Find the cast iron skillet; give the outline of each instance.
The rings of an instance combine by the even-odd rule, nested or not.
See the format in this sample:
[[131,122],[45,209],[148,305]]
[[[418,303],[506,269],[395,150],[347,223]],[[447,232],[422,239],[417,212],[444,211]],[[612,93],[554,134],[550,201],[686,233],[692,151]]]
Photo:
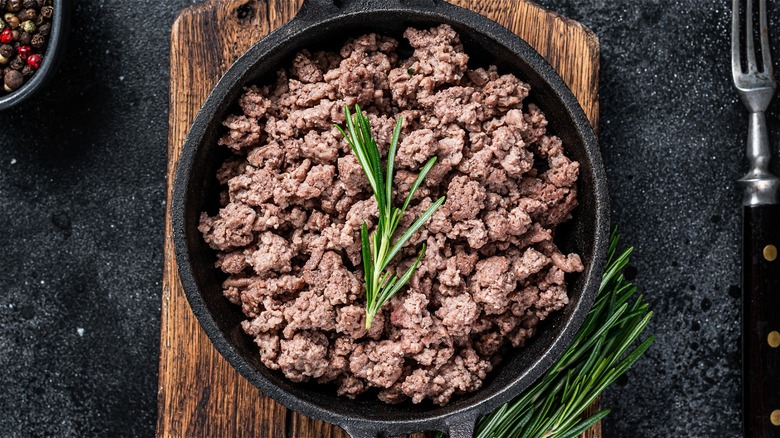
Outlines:
[[[10,108],[28,99],[42,88],[51,80],[63,58],[70,23],[71,5],[71,0],[53,0],[54,13],[52,19],[52,27],[49,37],[49,41],[43,56],[43,61],[41,66],[29,80],[22,85],[18,90],[0,97],[0,111]],[[2,75],[0,75],[0,87],[2,87]],[[5,13],[5,9],[0,12]]]
[[[265,393],[286,406],[311,417],[339,425],[354,437],[371,437],[438,429],[460,438],[471,436],[477,419],[520,393],[544,373],[563,352],[581,325],[595,297],[605,260],[609,219],[607,187],[596,139],[584,114],[571,92],[546,61],[523,41],[506,29],[482,16],[439,0],[304,0],[302,8],[296,17],[252,47],[233,65],[211,93],[197,116],[184,145],[175,180],[172,210],[175,247],[180,277],[192,309],[217,349],[245,377]],[[302,48],[338,47],[347,37],[375,31],[398,37],[407,26],[428,27],[446,22],[458,31],[475,65],[497,64],[501,71],[513,72],[532,85],[531,99],[541,107],[550,122],[549,129],[563,139],[570,156],[580,162],[579,204],[572,221],[558,228],[556,240],[564,251],[576,251],[584,257],[585,271],[570,280],[570,305],[546,320],[535,338],[524,348],[506,357],[503,363],[492,372],[479,391],[453,399],[447,406],[401,404],[387,405],[371,397],[354,400],[337,397],[334,388],[310,384],[297,384],[285,379],[280,372],[267,369],[259,360],[257,348],[241,330],[239,324],[244,318],[239,308],[223,297],[221,287],[222,275],[214,268],[215,254],[205,244],[197,228],[200,211],[214,213],[217,208],[218,190],[215,173],[226,152],[216,142],[224,132],[221,122],[230,112],[239,111],[235,103],[245,85],[271,81],[279,66],[288,65],[295,52]]]

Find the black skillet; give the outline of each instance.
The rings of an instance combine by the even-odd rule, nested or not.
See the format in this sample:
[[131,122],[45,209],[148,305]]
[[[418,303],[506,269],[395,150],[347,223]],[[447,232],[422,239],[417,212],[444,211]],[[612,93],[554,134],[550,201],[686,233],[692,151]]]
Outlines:
[[[439,430],[460,438],[471,436],[477,420],[519,394],[543,374],[563,352],[581,325],[595,297],[604,265],[608,240],[609,212],[606,180],[595,136],[575,97],[547,62],[526,43],[508,30],[480,15],[439,0],[304,0],[303,5],[295,18],[254,45],[231,67],[209,96],[199,113],[186,140],[177,170],[172,207],[175,248],[180,277],[192,309],[216,348],[242,375],[278,402],[305,415],[339,425],[354,437],[386,436],[425,430]],[[502,72],[512,72],[532,85],[530,100],[537,103],[549,119],[549,129],[563,139],[570,157],[580,161],[579,204],[572,220],[557,230],[556,241],[564,251],[576,251],[584,257],[585,271],[570,280],[570,304],[543,322],[536,337],[523,348],[509,355],[489,376],[480,390],[454,399],[444,407],[425,404],[387,405],[370,396],[353,400],[336,396],[334,387],[289,382],[281,373],[267,369],[259,360],[257,348],[238,326],[244,318],[239,307],[231,304],[223,297],[220,284],[224,277],[214,268],[215,254],[205,245],[197,227],[200,211],[215,213],[219,190],[214,173],[227,152],[216,141],[224,132],[221,122],[229,113],[239,111],[235,103],[245,85],[272,82],[276,69],[288,64],[298,49],[336,48],[349,38],[371,30],[399,38],[407,26],[427,27],[446,22],[459,32],[473,65],[497,64]]]

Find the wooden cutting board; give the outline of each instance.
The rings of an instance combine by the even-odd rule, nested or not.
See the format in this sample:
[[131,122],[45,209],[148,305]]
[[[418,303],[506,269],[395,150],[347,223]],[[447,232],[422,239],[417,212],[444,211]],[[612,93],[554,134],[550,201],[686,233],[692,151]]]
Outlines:
[[[183,143],[192,122],[209,92],[233,62],[255,42],[293,17],[303,0],[210,0],[182,11],[172,27],[171,45],[167,195],[162,292],[157,437],[293,437],[297,438],[348,437],[340,428],[304,417],[283,407],[264,395],[247,381],[220,356],[200,327],[188,304],[177,274],[171,225],[171,196],[175,169]],[[582,25],[522,0],[454,0],[455,4],[477,11],[517,33],[547,59],[573,91],[594,126],[598,120],[598,91],[599,47],[597,37]],[[600,438],[601,431],[598,425],[583,436]]]

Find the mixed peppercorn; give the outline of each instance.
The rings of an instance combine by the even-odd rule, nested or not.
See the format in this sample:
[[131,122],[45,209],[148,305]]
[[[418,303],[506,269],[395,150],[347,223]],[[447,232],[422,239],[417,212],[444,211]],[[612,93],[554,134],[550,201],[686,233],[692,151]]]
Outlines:
[[3,90],[0,95],[18,90],[40,67],[44,59],[44,53],[51,30],[51,25],[54,9],[51,0],[0,0],[0,12],[2,16],[0,22],[0,68],[2,68]]

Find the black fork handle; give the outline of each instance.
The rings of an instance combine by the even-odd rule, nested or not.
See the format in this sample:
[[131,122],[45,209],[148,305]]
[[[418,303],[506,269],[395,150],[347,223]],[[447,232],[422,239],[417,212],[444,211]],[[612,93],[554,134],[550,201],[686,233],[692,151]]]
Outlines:
[[780,204],[745,206],[743,220],[743,414],[744,434],[746,438],[780,438],[780,254]]

